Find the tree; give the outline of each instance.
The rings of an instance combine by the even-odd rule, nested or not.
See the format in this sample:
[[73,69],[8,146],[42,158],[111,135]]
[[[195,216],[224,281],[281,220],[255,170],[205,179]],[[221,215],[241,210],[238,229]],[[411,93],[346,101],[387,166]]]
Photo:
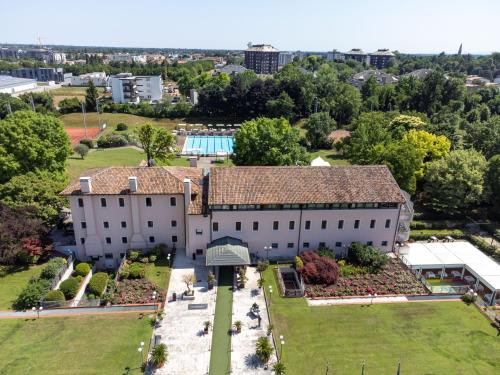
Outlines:
[[97,111],[98,92],[92,80],[89,80],[88,89],[87,87],[85,98],[85,106],[87,111]]
[[18,111],[19,110],[28,110],[30,109],[29,105],[19,98],[13,97],[9,94],[4,93],[0,93],[0,120],[6,117],[9,113]]
[[263,336],[258,339],[256,346],[256,354],[260,361],[264,364],[266,364],[269,360],[272,354],[273,350],[268,337],[267,336]]
[[283,117],[289,120],[293,117],[294,103],[293,101],[287,93],[283,91],[276,99],[271,99],[266,102],[266,107],[268,114],[272,117],[276,118]]
[[495,116],[485,122],[479,122],[468,125],[464,139],[465,144],[472,147],[483,154],[487,159],[497,154],[500,154],[500,116]]
[[28,93],[24,93],[18,97],[27,104],[30,109],[32,109],[32,102],[35,106],[35,112],[46,114],[46,113],[54,111],[55,109],[52,95],[46,92],[30,92]]
[[298,129],[292,128],[286,119],[279,119],[259,118],[257,119],[244,122],[239,130],[235,135],[235,140],[233,160],[238,165],[304,165],[308,163],[308,157],[304,148],[299,144],[300,136]]
[[306,138],[310,145],[312,149],[331,148],[331,141],[329,138],[329,134],[336,128],[336,124],[335,120],[331,118],[328,112],[320,112],[311,115],[306,121],[304,127],[307,131],[306,134]]
[[425,127],[425,122],[420,118],[415,116],[403,115],[399,115],[392,120],[389,125],[389,131],[392,133],[393,137],[398,139],[402,138],[403,134],[408,131],[412,129],[421,129]]
[[149,124],[144,124],[137,131],[138,138],[143,149],[146,155],[148,167],[153,165],[153,160],[166,161],[174,157],[176,149],[176,141],[173,135],[165,129],[161,128],[156,128]]
[[191,291],[190,286],[194,284],[196,282],[196,278],[193,272],[189,274],[186,274],[182,276],[182,282],[186,283],[187,291],[189,294]]
[[485,184],[487,200],[488,200],[497,216],[500,216],[500,154],[499,154],[492,157],[488,162],[488,167],[485,179]]
[[78,154],[83,160],[89,151],[89,147],[87,145],[83,144],[79,144],[74,147],[74,152]]
[[50,115],[39,114],[31,111],[17,111],[0,122],[0,183],[8,181],[14,176],[36,170],[63,173],[65,169],[65,162],[71,151],[69,139],[60,120]]
[[72,98],[66,98],[60,101],[59,106],[59,112],[62,114],[72,113],[81,111],[81,103],[78,98],[74,97]]
[[485,158],[479,152],[472,150],[456,150],[450,152],[446,157],[429,163],[425,179],[424,191],[426,204],[432,209],[436,211],[452,213],[462,213],[474,205],[479,204],[483,198],[484,188],[484,178],[487,166]]

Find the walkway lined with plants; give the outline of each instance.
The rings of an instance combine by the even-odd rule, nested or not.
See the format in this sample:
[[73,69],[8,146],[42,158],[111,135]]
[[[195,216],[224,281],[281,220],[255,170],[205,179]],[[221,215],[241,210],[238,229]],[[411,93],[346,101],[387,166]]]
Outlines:
[[218,375],[229,374],[231,371],[230,365],[231,361],[231,339],[232,317],[233,289],[233,267],[221,267],[219,271],[218,285],[214,324],[213,328],[209,375]]

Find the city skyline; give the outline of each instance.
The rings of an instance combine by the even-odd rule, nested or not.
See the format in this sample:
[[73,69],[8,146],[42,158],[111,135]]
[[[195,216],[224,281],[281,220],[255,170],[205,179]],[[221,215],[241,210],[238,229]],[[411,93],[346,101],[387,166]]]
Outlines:
[[[481,13],[481,17],[477,17],[466,1],[442,0],[437,4],[428,0],[409,4],[401,4],[394,0],[380,1],[374,9],[367,0],[359,0],[349,4],[342,4],[337,1],[310,1],[306,3],[294,1],[275,1],[271,4],[258,0],[250,4],[234,4],[224,0],[213,2],[208,6],[198,1],[188,4],[151,0],[137,4],[127,1],[119,2],[99,2],[91,0],[85,6],[57,1],[49,8],[31,0],[20,4],[0,5],[0,11],[7,16],[0,25],[0,43],[36,44],[39,36],[43,45],[97,46],[131,48],[214,49],[244,50],[248,42],[259,43],[268,43],[283,51],[294,50],[325,52],[334,49],[347,51],[353,48],[363,48],[367,53],[382,48],[408,53],[456,53],[463,42],[463,53],[481,54],[500,50],[500,45],[495,45],[495,15],[500,14],[500,3],[489,0],[478,0],[475,4],[476,9],[488,10]],[[52,22],[47,22],[58,7],[62,10]]]

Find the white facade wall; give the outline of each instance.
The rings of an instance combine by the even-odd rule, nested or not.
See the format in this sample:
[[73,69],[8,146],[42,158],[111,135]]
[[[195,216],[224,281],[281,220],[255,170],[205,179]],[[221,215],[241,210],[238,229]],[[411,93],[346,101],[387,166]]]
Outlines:
[[162,99],[163,92],[162,87],[162,81],[161,76],[137,76],[136,79],[137,89],[139,96],[141,100],[150,101],[157,101]]
[[112,76],[109,80],[110,86],[111,86],[113,102],[117,103],[121,103],[125,102],[122,80],[117,77]]
[[71,76],[70,79],[70,84],[74,86],[88,86],[89,81],[92,81],[95,86],[107,86],[108,80],[107,75],[103,72],[95,72],[97,73],[82,74],[84,75],[75,76]]
[[198,250],[202,250],[204,256],[206,251],[207,246],[210,242],[211,235],[210,218],[209,216],[197,215],[189,215],[188,236],[187,254],[190,256],[190,254],[194,253]]
[[36,81],[32,81],[32,82],[23,83],[23,84],[14,85],[6,87],[0,87],[0,93],[13,94],[36,89],[37,85]]

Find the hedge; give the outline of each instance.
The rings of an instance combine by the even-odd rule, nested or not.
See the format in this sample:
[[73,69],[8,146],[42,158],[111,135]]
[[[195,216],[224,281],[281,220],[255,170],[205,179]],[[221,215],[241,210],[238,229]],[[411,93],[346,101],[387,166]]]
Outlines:
[[124,123],[118,123],[116,126],[116,130],[119,131],[124,131],[128,129],[128,126]]
[[129,273],[129,278],[133,279],[137,279],[144,278],[146,273],[146,265],[142,263],[136,262],[135,262],[130,265],[128,269]]
[[60,288],[59,288],[66,298],[67,299],[73,299],[76,295],[78,291],[80,285],[79,281],[75,278],[71,277],[61,283]]
[[422,240],[426,240],[433,236],[437,237],[439,239],[443,239],[447,236],[451,236],[455,239],[465,239],[467,236],[463,230],[459,229],[444,229],[440,230],[432,229],[425,229],[421,230],[415,230],[411,231],[410,235],[410,239],[417,241]]
[[90,148],[91,150],[94,146],[94,141],[91,139],[86,139],[84,138],[79,141],[80,144],[83,144]]
[[61,257],[56,257],[48,261],[46,265],[43,269],[40,275],[41,278],[44,279],[49,280],[53,280],[67,263],[66,259],[65,259]]
[[48,292],[45,297],[44,300],[47,301],[65,301],[65,297],[62,291],[60,290],[53,290],[49,292]]
[[42,299],[49,291],[51,287],[51,280],[44,279],[40,278],[33,278],[23,290],[19,295],[16,300],[13,304],[13,307],[18,310],[30,309],[33,307],[37,306]]
[[75,267],[75,273],[77,276],[81,276],[83,277],[87,275],[90,271],[91,269],[89,264],[84,262],[80,263]]
[[100,148],[121,147],[125,146],[129,143],[126,137],[122,135],[114,134],[107,134],[109,135],[101,136],[97,141],[97,146]]
[[89,282],[88,287],[88,292],[96,296],[101,297],[105,290],[108,282],[108,274],[104,272],[99,272],[95,274],[94,274]]

